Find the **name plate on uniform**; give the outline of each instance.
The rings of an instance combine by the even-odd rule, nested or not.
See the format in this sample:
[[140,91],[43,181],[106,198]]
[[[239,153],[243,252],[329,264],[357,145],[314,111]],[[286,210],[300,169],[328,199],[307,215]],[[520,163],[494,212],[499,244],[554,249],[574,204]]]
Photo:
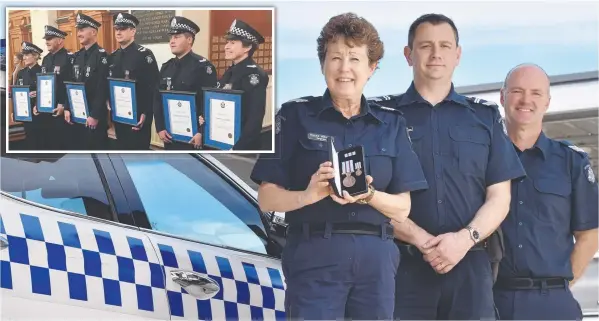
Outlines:
[[11,86],[11,88],[14,112],[14,117],[15,121],[32,122],[32,108],[29,95],[30,94],[30,90],[29,86]]
[[172,136],[173,140],[188,143],[198,131],[198,117],[196,111],[196,93],[192,92],[161,90],[162,101],[163,107],[166,131]]
[[85,125],[88,117],[89,113],[88,105],[86,95],[85,84],[81,82],[69,82],[65,81],[66,89],[70,107],[71,117],[71,121],[77,123]]
[[115,122],[136,126],[138,122],[137,104],[136,97],[136,84],[135,80],[112,78],[107,78],[109,82],[110,98],[110,104],[112,111],[112,120]]
[[231,150],[240,138],[241,130],[241,103],[243,91],[212,88],[202,88],[204,95],[204,116],[205,120],[204,129],[204,145],[223,150]]
[[329,182],[337,196],[343,197],[343,191],[347,191],[352,196],[362,194],[368,192],[368,187],[366,182],[365,161],[364,154],[362,146],[357,146],[339,151],[336,150],[333,137],[328,137],[329,155],[329,159],[332,163],[335,170],[335,177],[329,180]]
[[37,110],[41,113],[53,113],[55,106],[55,91],[56,75],[53,73],[38,73],[37,76]]

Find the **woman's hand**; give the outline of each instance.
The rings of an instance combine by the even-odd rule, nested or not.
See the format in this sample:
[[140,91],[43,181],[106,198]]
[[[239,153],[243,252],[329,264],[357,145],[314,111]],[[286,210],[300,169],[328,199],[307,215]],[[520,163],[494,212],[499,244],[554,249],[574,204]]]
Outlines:
[[331,188],[328,181],[329,179],[334,178],[334,170],[330,161],[328,161],[321,164],[320,165],[318,170],[312,175],[308,186],[304,192],[303,198],[302,202],[304,206],[312,204],[317,202],[325,198],[331,194]]
[[[345,189],[343,192],[343,198],[338,197],[332,190],[331,194],[331,198],[336,202],[342,205],[358,202],[356,201],[367,198],[370,194],[370,190],[365,193],[354,196],[350,196],[348,192]],[[366,179],[367,186],[371,186],[370,185],[373,181],[373,180],[372,176],[368,175],[367,174]]]

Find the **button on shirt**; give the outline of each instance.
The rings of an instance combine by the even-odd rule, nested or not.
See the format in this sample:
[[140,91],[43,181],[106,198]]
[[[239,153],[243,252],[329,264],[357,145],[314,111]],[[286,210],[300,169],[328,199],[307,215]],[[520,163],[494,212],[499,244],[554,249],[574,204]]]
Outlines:
[[[329,159],[326,137],[334,137],[336,150],[340,150],[361,145],[364,149],[366,174],[373,176],[373,186],[378,190],[393,194],[428,188],[417,157],[411,148],[405,125],[405,121],[398,111],[384,109],[380,106],[369,104],[363,96],[359,114],[348,119],[334,108],[328,89],[322,97],[309,97],[284,104],[277,115],[275,147],[275,154],[262,154],[254,167],[251,177],[255,183],[270,182],[292,191],[301,191],[306,189],[312,176],[321,164]],[[289,224],[295,224],[307,222],[357,222],[375,224],[381,224],[390,220],[372,206],[356,204],[340,205],[328,197],[318,202],[286,213],[286,219]]]
[[564,143],[549,139],[542,132],[533,148],[521,152],[515,147],[528,176],[522,180],[512,182],[512,200],[509,214],[502,224],[506,253],[500,264],[499,276],[504,277],[560,277],[573,279],[570,257],[574,246],[573,232],[598,228],[598,188],[592,168],[586,155],[570,148]]
[[429,188],[412,194],[411,220],[431,234],[436,235],[460,230],[469,224],[485,201],[487,187],[497,183],[525,176],[524,171],[508,137],[504,132],[502,119],[496,105],[482,100],[470,98],[457,94],[452,85],[449,95],[435,107],[421,97],[412,83],[406,93],[398,96],[386,96],[374,99],[384,105],[401,110],[406,120],[414,150],[419,157]]

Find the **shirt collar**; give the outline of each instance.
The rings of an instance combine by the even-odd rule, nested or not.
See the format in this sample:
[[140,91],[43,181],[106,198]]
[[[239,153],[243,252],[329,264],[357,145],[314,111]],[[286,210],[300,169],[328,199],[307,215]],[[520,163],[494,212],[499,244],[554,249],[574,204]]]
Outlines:
[[121,48],[124,52],[128,52],[132,50],[132,48],[137,48],[137,46],[135,42],[131,42],[131,44],[125,48]]
[[177,62],[181,62],[186,61],[190,59],[193,59],[193,52],[191,49],[186,55],[181,58],[179,58],[175,57],[176,61]]
[[[327,110],[335,110],[333,102],[330,93],[329,89],[326,89],[321,99],[320,104],[317,109],[313,111],[313,115],[319,117]],[[360,113],[353,117],[358,118],[365,116],[369,116],[372,119],[380,123],[384,123],[384,121],[375,115],[372,110],[367,100],[363,94],[361,97],[361,104]]]
[[94,43],[94,44],[84,51],[86,51],[86,53],[94,51],[99,48],[99,46],[97,42]]
[[[413,80],[411,85],[401,98],[397,105],[399,107],[405,105],[416,103],[424,103],[429,104],[418,92],[415,87]],[[447,96],[443,101],[451,101],[468,108],[473,111],[474,110],[470,105],[466,99],[466,97],[459,94],[455,91],[453,83],[452,82],[449,94]]]
[[548,137],[541,131],[541,132],[534,146],[535,147],[540,150],[542,154],[544,159],[546,159],[549,153],[550,145],[550,141]]

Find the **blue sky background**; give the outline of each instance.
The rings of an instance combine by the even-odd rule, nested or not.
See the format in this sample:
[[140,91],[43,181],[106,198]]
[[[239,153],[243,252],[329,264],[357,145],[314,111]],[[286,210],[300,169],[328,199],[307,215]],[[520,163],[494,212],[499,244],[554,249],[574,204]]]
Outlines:
[[[463,49],[462,59],[454,76],[455,86],[461,86],[502,81],[508,70],[519,63],[532,62],[539,64],[551,75],[599,70],[599,4],[590,2],[563,2],[533,1],[529,2],[495,1],[461,2],[452,1],[434,2],[427,1],[409,2],[373,1],[369,2],[329,1],[259,1],[187,1],[129,0],[126,7],[169,6],[276,6],[275,68],[276,94],[276,107],[288,100],[307,95],[321,95],[326,88],[317,57],[316,40],[321,29],[331,16],[345,12],[355,12],[372,22],[378,30],[385,45],[386,52],[379,69],[365,88],[365,96],[401,93],[408,87],[412,78],[412,73],[403,56],[403,48],[406,44],[409,25],[420,15],[433,12],[445,14],[454,20],[460,32],[460,43]],[[72,1],[49,1],[7,2],[15,6],[72,6]],[[103,6],[122,7],[122,1],[109,0],[100,2],[82,1],[87,6]],[[5,11],[0,18],[1,25],[0,30],[4,35]]]

